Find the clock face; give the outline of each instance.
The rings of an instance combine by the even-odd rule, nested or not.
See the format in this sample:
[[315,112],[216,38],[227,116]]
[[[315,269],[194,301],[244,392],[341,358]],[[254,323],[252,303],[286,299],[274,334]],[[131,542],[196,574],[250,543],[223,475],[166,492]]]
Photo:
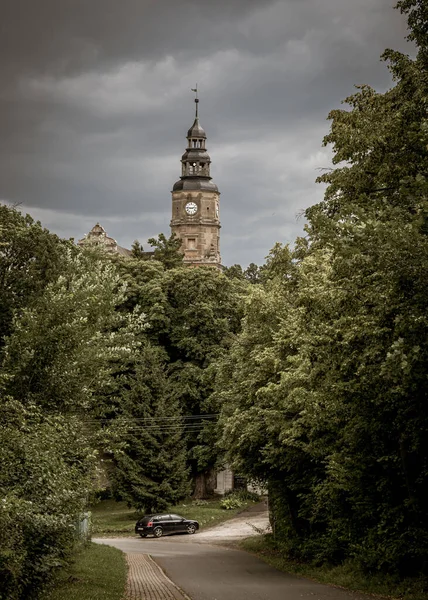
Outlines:
[[185,206],[185,211],[186,209],[187,214],[192,215],[196,214],[198,208],[197,207],[196,203],[192,202],[188,202]]

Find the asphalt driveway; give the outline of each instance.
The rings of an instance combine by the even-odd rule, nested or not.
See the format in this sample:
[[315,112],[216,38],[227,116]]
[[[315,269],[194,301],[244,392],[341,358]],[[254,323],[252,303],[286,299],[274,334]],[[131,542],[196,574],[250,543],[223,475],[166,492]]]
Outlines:
[[[368,600],[368,596],[347,592],[341,589],[319,584],[277,571],[253,555],[222,544],[240,537],[243,530],[248,536],[248,524],[252,522],[263,525],[266,514],[256,512],[241,516],[242,530],[240,533],[238,522],[230,521],[230,532],[234,529],[234,534],[228,535],[226,524],[192,535],[176,535],[158,539],[133,537],[127,538],[100,538],[93,541],[114,546],[129,554],[139,554],[150,555],[172,581],[193,600],[301,600],[307,598],[311,600]],[[250,533],[256,534],[256,530],[250,526]]]

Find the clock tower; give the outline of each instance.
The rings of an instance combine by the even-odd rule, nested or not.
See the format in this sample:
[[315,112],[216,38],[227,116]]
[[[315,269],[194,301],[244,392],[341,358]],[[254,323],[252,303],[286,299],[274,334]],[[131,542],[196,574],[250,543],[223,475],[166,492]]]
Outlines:
[[212,181],[210,174],[210,166],[211,160],[206,148],[206,134],[199,122],[198,111],[199,98],[195,97],[195,120],[187,135],[187,148],[181,159],[182,167],[182,173],[179,181],[174,184],[172,194],[172,208],[171,231],[177,235],[182,241],[181,251],[184,255],[184,264],[191,266],[212,266],[221,268],[220,243],[219,198],[220,194],[217,187]]

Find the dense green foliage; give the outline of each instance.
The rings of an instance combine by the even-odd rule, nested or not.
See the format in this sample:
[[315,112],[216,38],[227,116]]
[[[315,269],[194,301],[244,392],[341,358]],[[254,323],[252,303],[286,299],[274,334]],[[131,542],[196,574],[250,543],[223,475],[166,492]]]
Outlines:
[[45,286],[61,274],[64,251],[78,252],[70,242],[60,240],[57,236],[50,233],[28,215],[23,216],[16,210],[12,210],[6,206],[0,205],[0,347],[4,342],[4,337],[10,333],[14,312],[26,306],[42,294]]
[[[101,389],[108,384],[110,362],[128,353],[132,334],[128,318],[118,314],[115,308],[122,298],[119,281],[112,266],[96,256],[82,254],[67,243],[62,242],[13,209],[1,206],[1,248],[3,281],[7,281],[8,310],[3,310],[1,328],[10,334],[2,339],[0,389],[1,399],[0,422],[0,493],[2,501],[0,513],[0,598],[10,600],[35,596],[57,568],[66,561],[74,546],[76,525],[87,505],[95,468],[94,442],[92,432],[83,421],[83,415],[92,408],[93,391]],[[19,254],[18,249],[25,239],[25,253]],[[131,324],[136,328],[140,319],[134,317]]]
[[[172,269],[183,265],[183,254],[179,252],[182,243],[180,238],[177,237],[174,233],[168,238],[162,233],[156,238],[151,238],[147,241],[154,249],[154,259],[162,263],[165,269]],[[139,254],[135,245],[133,249],[133,254],[135,258],[141,258],[141,254]]]
[[75,544],[75,528],[97,484],[96,469],[103,459],[115,494],[130,506],[147,511],[163,510],[188,494],[191,474],[195,497],[204,497],[213,487],[212,470],[227,461],[242,475],[267,483],[274,536],[291,558],[329,564],[354,564],[365,573],[428,574],[428,455],[424,441],[428,433],[427,392],[428,352],[428,76],[427,1],[401,0],[397,7],[408,16],[411,38],[419,47],[416,59],[390,50],[383,53],[396,83],[383,95],[364,85],[346,100],[348,108],[330,113],[331,129],[324,142],[333,147],[335,167],[318,178],[327,186],[324,200],[307,210],[307,235],[292,248],[275,243],[263,267],[234,265],[227,270],[183,268],[179,240],[162,235],[149,241],[155,249],[150,259],[136,241],[131,259],[92,249],[83,251],[53,235],[12,208],[0,205],[0,600],[35,597],[56,570],[68,560]]
[[114,469],[110,475],[114,493],[136,509],[148,512],[163,512],[170,505],[187,496],[189,492],[189,477],[186,461],[187,457],[181,415],[181,408],[175,398],[170,393],[165,369],[157,353],[151,345],[147,344],[136,356],[126,364],[127,372],[122,374],[120,381],[121,392],[115,422],[121,429],[121,439],[124,444],[122,448],[113,455]]
[[[128,419],[132,426],[123,439],[128,440],[128,448],[114,460],[118,467],[114,475],[116,493],[135,507],[160,510],[167,503],[175,502],[184,492],[184,477],[188,477],[188,467],[193,477],[196,494],[203,497],[208,491],[210,473],[218,459],[218,450],[215,446],[214,414],[218,408],[209,403],[213,391],[215,364],[217,359],[227,353],[235,332],[239,330],[244,286],[239,282],[232,282],[216,269],[208,268],[189,269],[181,267],[171,268],[171,256],[169,252],[164,261],[138,259],[117,261],[117,267],[127,286],[126,297],[120,309],[126,313],[140,307],[146,316],[147,328],[145,335],[149,341],[150,353],[146,352],[144,361],[152,361],[150,367],[140,369],[138,378],[133,374],[135,387],[142,385],[144,389],[121,397],[117,413]],[[174,489],[167,493],[167,473],[176,474]],[[158,479],[159,493],[154,496],[149,492],[148,481],[153,482]],[[141,502],[146,493],[150,495],[150,504]],[[145,393],[152,400],[141,403]],[[160,453],[154,449],[161,447],[165,450]],[[173,455],[168,449],[175,448]]]
[[248,282],[252,284],[263,283],[264,279],[264,273],[265,267],[264,265],[260,267],[254,263],[250,263],[250,264],[246,269],[242,269],[241,265],[235,264],[230,267],[224,267],[223,272],[226,276],[231,279],[235,279]]
[[426,2],[406,2],[398,4],[404,12],[414,7],[410,20],[411,36],[420,46],[416,60],[390,50],[384,53],[396,84],[383,95],[364,85],[346,101],[351,108],[330,113],[331,129],[324,142],[333,146],[335,168],[319,178],[328,185],[324,201],[308,210],[307,239],[298,240],[293,253],[277,245],[269,258],[263,286],[254,288],[247,303],[243,331],[219,370],[216,393],[222,406],[223,444],[234,467],[251,478],[267,481],[275,536],[284,543],[290,556],[321,562],[339,563],[351,559],[365,570],[409,574],[428,573],[428,456],[424,440],[428,434],[427,391],[428,343],[428,233],[427,222],[428,130],[426,117],[427,69]]
[[75,522],[85,507],[85,495],[90,487],[93,453],[79,423],[75,418],[58,416],[46,416],[36,407],[25,407],[17,401],[3,398],[0,423],[0,453],[2,464],[0,475],[0,489],[2,500],[0,515],[0,598],[10,600],[17,598],[36,597],[38,591],[73,550]]

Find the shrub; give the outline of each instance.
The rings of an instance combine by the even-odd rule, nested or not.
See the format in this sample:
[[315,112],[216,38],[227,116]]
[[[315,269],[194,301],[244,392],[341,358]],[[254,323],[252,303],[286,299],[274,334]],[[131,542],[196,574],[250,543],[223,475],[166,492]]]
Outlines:
[[220,505],[222,509],[229,510],[239,508],[244,505],[244,502],[237,497],[233,496],[234,495],[229,495],[221,500]]
[[191,502],[193,506],[204,507],[209,506],[209,502],[206,500],[201,499],[197,499]]
[[65,564],[79,540],[76,523],[84,508],[90,483],[92,457],[89,453],[79,424],[75,418],[47,417],[34,407],[24,408],[18,401],[2,398],[2,409],[0,416],[0,496],[0,600],[19,600],[25,598],[36,598],[58,569]]
[[231,496],[240,500],[244,502],[260,502],[260,497],[257,493],[244,489],[240,489],[236,490],[232,490],[225,491],[224,498]]

